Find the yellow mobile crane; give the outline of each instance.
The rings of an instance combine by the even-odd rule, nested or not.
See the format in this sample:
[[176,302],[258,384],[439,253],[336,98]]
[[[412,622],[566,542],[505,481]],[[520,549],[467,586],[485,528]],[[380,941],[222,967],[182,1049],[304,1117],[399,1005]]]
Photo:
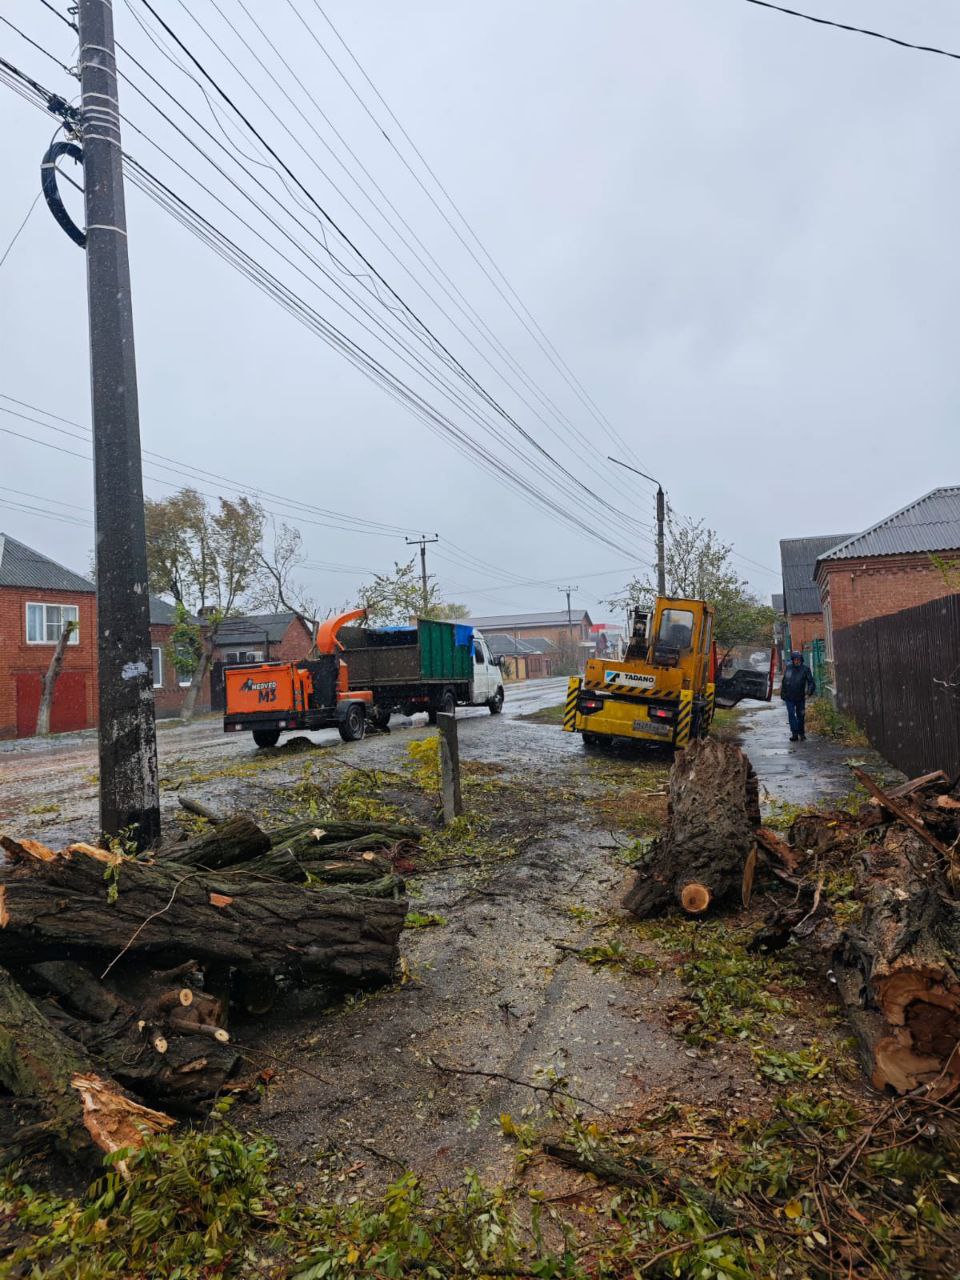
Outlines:
[[714,713],[716,665],[716,653],[713,637],[713,607],[700,600],[658,596],[652,614],[634,610],[632,632],[624,660],[616,662],[594,657],[587,661],[584,676],[570,678],[564,712],[563,729],[582,734],[585,747],[594,747],[617,739],[682,747],[693,737],[706,736]]

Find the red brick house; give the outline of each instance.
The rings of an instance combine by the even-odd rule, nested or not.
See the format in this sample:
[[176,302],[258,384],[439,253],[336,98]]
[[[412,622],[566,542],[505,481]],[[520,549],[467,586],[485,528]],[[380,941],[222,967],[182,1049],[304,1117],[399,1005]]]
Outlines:
[[[42,682],[64,625],[71,620],[79,625],[65,648],[63,668],[56,684],[51,717],[51,732],[58,733],[96,727],[98,715],[96,592],[92,581],[55,562],[8,535],[0,534],[0,738],[25,737],[35,734]],[[178,714],[186,693],[170,660],[169,643],[175,619],[174,607],[159,598],[150,597],[150,615],[156,713],[159,717]],[[210,709],[209,679],[197,699],[196,710]]]
[[786,652],[792,649],[801,650],[814,640],[826,638],[826,627],[820,595],[815,578],[817,559],[852,535],[838,534],[786,539],[780,540],[780,546],[783,592],[781,610],[786,620],[783,638],[783,647]]
[[547,640],[556,647],[567,645],[579,648],[590,643],[592,622],[589,613],[580,609],[573,609],[568,619],[567,609],[559,611],[471,618],[464,620],[464,624],[478,629],[487,637],[495,635],[508,635],[516,641],[533,640]]
[[937,558],[951,564],[960,559],[960,486],[939,487],[863,532],[848,538],[819,556],[816,567],[816,580],[827,626],[828,656],[832,657],[831,633],[873,618],[888,615],[958,592],[954,573],[946,572],[936,563]]
[[43,679],[64,626],[71,621],[78,624],[66,647],[61,674],[57,683],[51,715],[51,731],[65,732],[94,726],[97,713],[96,632],[95,588],[89,580],[58,564],[11,537],[0,532],[0,739],[34,734]]

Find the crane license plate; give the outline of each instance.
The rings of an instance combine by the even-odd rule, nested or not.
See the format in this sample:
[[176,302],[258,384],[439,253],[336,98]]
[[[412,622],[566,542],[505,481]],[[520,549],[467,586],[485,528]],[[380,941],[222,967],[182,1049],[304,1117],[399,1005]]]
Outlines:
[[673,725],[669,723],[644,720],[635,720],[633,723],[633,728],[635,732],[645,732],[655,736],[668,737],[672,735]]

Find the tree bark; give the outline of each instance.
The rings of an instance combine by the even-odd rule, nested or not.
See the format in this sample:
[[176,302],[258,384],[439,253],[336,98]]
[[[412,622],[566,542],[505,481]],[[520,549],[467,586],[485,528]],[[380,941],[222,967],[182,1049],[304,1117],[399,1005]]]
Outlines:
[[160,856],[166,861],[176,861],[179,865],[219,869],[250,861],[270,850],[271,839],[248,814],[239,814],[223,821],[199,838],[184,846],[164,851]]
[[56,684],[62,668],[67,644],[78,624],[70,620],[63,628],[43,680],[36,727],[36,736],[47,736],[49,732],[50,720]]
[[849,931],[834,964],[841,999],[851,1015],[851,1021],[875,1087],[905,1092],[927,1083],[942,1092],[960,1082],[960,971],[955,957],[960,936],[960,904],[947,892],[941,858],[919,835],[897,824],[888,829],[882,846],[866,852],[859,895],[864,909],[859,925]]
[[27,947],[40,959],[61,957],[74,947],[115,959],[147,956],[158,962],[183,960],[184,954],[202,961],[217,961],[241,968],[256,966],[304,980],[324,977],[369,984],[390,981],[398,956],[398,942],[406,912],[406,901],[259,880],[244,871],[205,872],[171,863],[146,863],[124,858],[118,866],[118,899],[110,904],[105,893],[102,861],[82,851],[45,860],[30,857],[0,868],[0,962],[21,960]]
[[112,1081],[104,1078],[85,1049],[58,1031],[6,970],[0,969],[0,1083],[16,1097],[37,1101],[45,1122],[45,1131],[56,1144],[73,1156],[84,1156],[90,1153],[91,1141],[102,1150],[114,1150],[123,1145],[139,1146],[143,1140],[133,1122],[138,1121],[155,1131],[173,1124],[170,1118],[126,1100]]
[[624,900],[624,907],[641,918],[677,904],[692,914],[701,914],[712,906],[742,892],[745,866],[753,848],[760,821],[757,780],[749,760],[737,746],[707,738],[695,742],[676,757],[670,776],[667,822]]

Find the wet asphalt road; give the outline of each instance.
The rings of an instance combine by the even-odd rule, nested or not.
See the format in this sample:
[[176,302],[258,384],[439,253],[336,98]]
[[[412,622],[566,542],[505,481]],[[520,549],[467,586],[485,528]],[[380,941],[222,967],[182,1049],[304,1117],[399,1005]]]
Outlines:
[[[96,732],[92,730],[74,734],[0,742],[0,825],[24,834],[38,825],[48,829],[36,832],[39,838],[56,838],[62,831],[76,838],[90,838],[94,831],[90,824],[96,809],[95,777],[98,765]],[[187,726],[173,720],[158,721],[158,753],[161,777],[167,764],[188,758],[213,771],[220,764],[256,757],[257,750],[249,733],[224,734],[220,716],[207,716]],[[503,717],[513,719],[562,702],[567,686],[566,676],[507,686]],[[319,746],[343,746],[336,730],[325,730],[314,733],[283,736],[305,736]],[[390,734],[426,726],[425,714],[410,718],[393,716]],[[458,718],[491,717],[486,707],[458,708]],[[364,755],[384,739],[372,737],[358,744],[349,744],[349,749]],[[60,809],[58,817],[45,818],[43,810],[52,811]]]
[[901,781],[901,776],[875,752],[868,748],[843,745],[810,733],[804,742],[791,742],[786,711],[782,702],[775,697],[770,704],[745,701],[741,704],[738,730],[743,748],[749,757],[761,784],[761,798],[767,806],[777,802],[801,807],[817,805],[847,796],[855,789],[856,781],[851,772],[851,764],[862,766],[880,779]]

